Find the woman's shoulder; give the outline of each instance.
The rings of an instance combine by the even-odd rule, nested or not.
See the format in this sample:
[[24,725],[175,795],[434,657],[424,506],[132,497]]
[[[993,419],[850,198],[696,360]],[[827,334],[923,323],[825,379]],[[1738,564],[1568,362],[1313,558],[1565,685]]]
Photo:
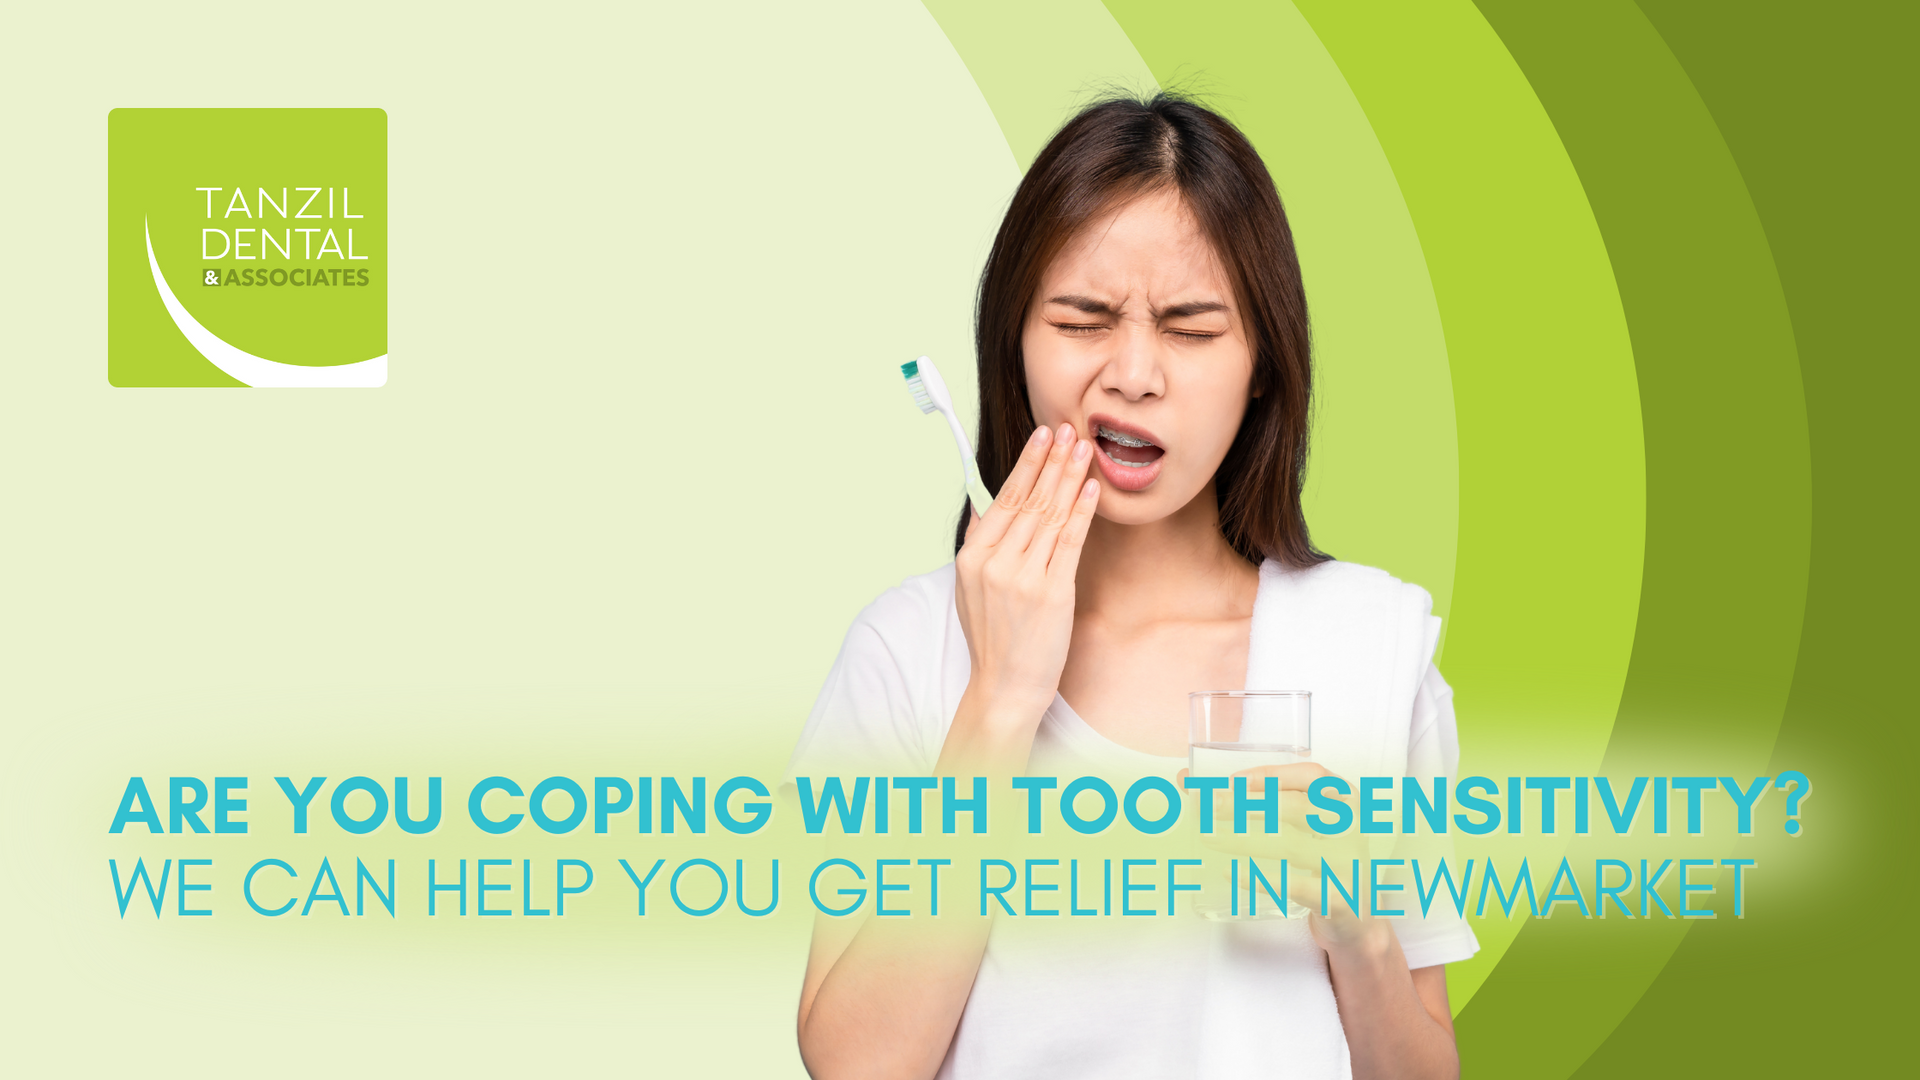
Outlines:
[[953,563],[948,563],[934,570],[909,577],[882,593],[861,610],[854,622],[855,629],[864,628],[886,641],[939,640],[954,615],[955,576]]
[[937,759],[955,683],[964,690],[966,656],[963,638],[953,611],[954,578],[952,565],[908,578],[879,595],[856,616],[804,728],[789,768],[789,777],[807,773],[926,773]]
[[1290,567],[1268,558],[1260,567],[1261,587],[1309,595],[1312,599],[1343,603],[1375,598],[1417,608],[1421,615],[1430,614],[1432,606],[1431,594],[1419,585],[1404,581],[1385,570],[1356,563],[1332,559],[1304,567]]
[[846,632],[839,661],[851,668],[890,672],[916,689],[916,695],[935,694],[945,683],[946,670],[967,653],[955,606],[955,574],[951,563],[934,570],[907,578],[881,593],[861,610]]

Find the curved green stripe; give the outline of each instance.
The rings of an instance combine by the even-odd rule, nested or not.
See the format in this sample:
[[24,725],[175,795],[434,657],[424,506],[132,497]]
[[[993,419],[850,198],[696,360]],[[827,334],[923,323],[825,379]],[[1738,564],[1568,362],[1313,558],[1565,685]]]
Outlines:
[[[1734,162],[1685,74],[1640,12],[1625,0],[1556,5],[1484,0],[1481,5],[1546,106],[1578,171],[1607,244],[1633,336],[1647,453],[1647,547],[1634,652],[1604,768],[1611,775],[1758,775],[1764,773],[1790,682],[1805,595],[1810,509],[1805,415],[1792,332],[1767,244]],[[1655,978],[1693,923],[1615,920],[1564,920],[1531,924],[1459,1022],[1462,1049],[1483,1076],[1565,1077],[1593,1051]],[[1600,857],[1699,856],[1698,846],[1595,836],[1572,846],[1576,866]]]
[[[1545,112],[1519,69],[1479,13],[1463,0],[1367,7],[1307,0],[1299,5],[1359,98],[1393,166],[1423,244],[1446,332],[1459,428],[1461,492],[1459,561],[1447,673],[1456,690],[1463,744],[1462,773],[1496,776],[1589,774],[1600,761],[1626,679],[1640,588],[1645,493],[1639,403],[1629,339],[1607,254],[1580,182]],[[1457,1011],[1471,1000],[1519,931],[1519,923],[1491,919],[1475,923],[1484,951],[1470,963],[1449,966],[1449,986]],[[1523,853],[1538,861],[1556,848],[1553,837],[1461,841],[1460,854],[1516,862]]]
[[1910,765],[1918,750],[1910,673],[1917,642],[1912,616],[1920,585],[1912,542],[1920,517],[1907,493],[1920,466],[1912,404],[1920,395],[1920,371],[1913,363],[1912,297],[1920,281],[1911,256],[1920,227],[1911,188],[1916,148],[1910,129],[1917,84],[1910,43],[1920,39],[1920,9],[1910,4],[1815,5],[1759,0],[1738,5],[1642,0],[1639,5],[1683,66],[1726,140],[1766,233],[1793,323],[1807,408],[1815,512],[1806,614],[1788,704],[1767,772],[1795,768],[1817,779],[1805,840],[1789,841],[1765,821],[1760,842],[1748,850],[1768,872],[1747,919],[1695,925],[1653,986],[1578,1076],[1619,1077],[1656,1060],[1672,1073],[1782,1077],[1903,1075],[1913,1070],[1910,974],[1899,960],[1916,952],[1916,929],[1908,918],[1870,918],[1857,934],[1835,933],[1833,912],[1852,897],[1832,887],[1850,871],[1866,886],[1861,901],[1912,895],[1920,875],[1910,858]]
[[1016,165],[1023,171],[1069,115],[1092,98],[1111,91],[1151,92],[1156,88],[1152,74],[1119,27],[1098,0],[923,0],[975,80],[1006,138]]

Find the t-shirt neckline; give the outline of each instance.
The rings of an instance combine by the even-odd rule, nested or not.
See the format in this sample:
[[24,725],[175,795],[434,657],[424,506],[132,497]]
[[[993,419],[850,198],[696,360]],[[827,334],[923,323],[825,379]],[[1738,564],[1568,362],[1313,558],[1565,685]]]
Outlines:
[[1187,758],[1153,754],[1120,744],[1095,729],[1080,716],[1058,691],[1042,719],[1062,739],[1093,758],[1124,758],[1130,764],[1151,766],[1156,772],[1167,771],[1187,765]]

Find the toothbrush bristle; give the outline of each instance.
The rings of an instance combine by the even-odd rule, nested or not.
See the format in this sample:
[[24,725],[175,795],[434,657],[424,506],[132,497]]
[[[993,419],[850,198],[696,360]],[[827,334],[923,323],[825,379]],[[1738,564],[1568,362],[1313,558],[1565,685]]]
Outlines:
[[908,387],[916,405],[923,414],[929,414],[935,411],[936,407],[934,402],[927,390],[923,379],[916,374],[910,374],[907,381]]

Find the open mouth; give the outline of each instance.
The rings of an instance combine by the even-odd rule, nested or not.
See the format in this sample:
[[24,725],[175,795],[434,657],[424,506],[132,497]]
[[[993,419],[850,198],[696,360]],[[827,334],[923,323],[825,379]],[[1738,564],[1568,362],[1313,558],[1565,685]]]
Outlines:
[[1119,430],[1101,422],[1095,426],[1095,439],[1100,452],[1116,465],[1128,469],[1146,469],[1164,456],[1165,450],[1138,434]]

